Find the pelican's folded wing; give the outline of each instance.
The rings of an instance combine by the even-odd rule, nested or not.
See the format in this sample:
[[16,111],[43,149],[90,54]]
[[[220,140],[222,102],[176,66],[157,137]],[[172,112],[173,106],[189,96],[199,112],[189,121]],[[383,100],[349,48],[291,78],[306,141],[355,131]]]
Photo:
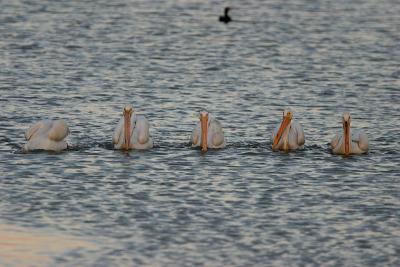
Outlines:
[[330,146],[331,144],[331,149],[335,149],[337,146],[339,142],[340,138],[339,134],[336,134],[331,141]]
[[138,115],[137,114],[135,127],[137,131],[137,140],[140,144],[144,144],[148,142],[150,138],[150,134],[149,130],[150,126],[148,121],[146,117],[142,115]]
[[114,133],[112,139],[112,143],[114,144],[118,144],[121,137],[123,125],[123,119],[121,119],[118,124],[114,131]]
[[298,146],[300,146],[304,145],[305,141],[305,137],[303,129],[300,124],[296,121],[292,123],[296,130],[297,136],[297,142]]
[[42,121],[40,121],[30,127],[25,133],[25,139],[29,141],[32,137],[40,128],[44,127],[44,122]]
[[359,148],[363,151],[368,151],[369,145],[368,137],[367,136],[364,132],[359,131],[355,131],[357,132],[352,133],[352,141],[354,141],[358,143]]
[[201,133],[200,132],[200,123],[198,123],[195,127],[192,132],[191,139],[192,147],[197,146],[199,145],[200,139],[199,137]]
[[218,120],[214,119],[212,119],[210,123],[210,132],[213,133],[212,139],[212,143],[213,147],[217,148],[221,148],[225,145],[224,142],[224,136],[223,129],[221,124]]

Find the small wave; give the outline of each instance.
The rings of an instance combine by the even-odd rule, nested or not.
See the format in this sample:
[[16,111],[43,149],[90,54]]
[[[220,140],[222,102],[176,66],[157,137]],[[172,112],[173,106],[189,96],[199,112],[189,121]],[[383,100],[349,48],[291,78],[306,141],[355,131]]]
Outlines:
[[205,68],[204,71],[217,71],[221,70],[221,68],[217,66],[213,66],[211,67]]
[[11,23],[25,22],[27,20],[25,16],[18,15],[14,15],[12,16],[7,16],[3,18],[0,22],[5,24],[7,23],[9,23],[13,24]]
[[17,150],[22,148],[22,146],[21,145],[14,142],[9,138],[5,137],[1,137],[3,138],[0,138],[0,144],[7,144],[5,145],[12,147],[10,148],[15,149]]
[[263,148],[270,147],[271,143],[269,142],[248,141],[242,141],[244,142],[239,142],[227,143],[227,148]]
[[270,24],[270,22],[268,21],[251,20],[241,20],[233,19],[229,22],[233,23],[231,22],[238,23],[242,23],[257,24]]
[[39,49],[40,48],[39,44],[34,42],[35,43],[20,44],[16,44],[12,45],[13,48],[23,50],[23,51]]
[[65,48],[71,50],[75,50],[83,48],[82,46],[73,44],[68,44],[64,46]]

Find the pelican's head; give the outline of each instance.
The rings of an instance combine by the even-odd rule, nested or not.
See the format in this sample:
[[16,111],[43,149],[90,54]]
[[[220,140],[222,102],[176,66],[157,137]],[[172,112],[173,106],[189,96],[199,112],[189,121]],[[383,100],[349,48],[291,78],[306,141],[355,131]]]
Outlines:
[[131,115],[133,112],[133,108],[130,104],[126,104],[123,109],[123,113],[124,115],[127,114]]
[[273,142],[272,146],[273,150],[275,150],[281,139],[283,134],[287,128],[290,124],[293,116],[293,112],[288,108],[286,108],[283,113],[283,117],[281,123],[274,139]]
[[130,148],[131,130],[131,117],[133,112],[133,108],[131,105],[127,104],[128,105],[125,105],[123,110],[124,122],[124,144],[123,146],[125,150],[128,150]]
[[207,118],[208,120],[208,112],[206,111],[201,111],[200,110],[199,115],[200,120]]
[[342,116],[342,119],[343,125],[347,123],[348,124],[350,125],[351,117],[350,119],[350,114],[348,112],[344,112]]
[[225,15],[228,15],[229,10],[230,12],[230,7],[225,7],[224,11]]
[[348,112],[344,112],[342,118],[343,127],[344,141],[344,147],[345,155],[349,155],[350,151],[350,124],[351,120],[350,115]]
[[203,152],[207,151],[207,144],[208,126],[208,120],[209,116],[207,111],[201,111],[199,114],[200,123],[201,129],[201,143],[200,145]]
[[291,120],[293,116],[293,113],[291,109],[290,108],[286,108],[283,113],[283,118],[287,118]]

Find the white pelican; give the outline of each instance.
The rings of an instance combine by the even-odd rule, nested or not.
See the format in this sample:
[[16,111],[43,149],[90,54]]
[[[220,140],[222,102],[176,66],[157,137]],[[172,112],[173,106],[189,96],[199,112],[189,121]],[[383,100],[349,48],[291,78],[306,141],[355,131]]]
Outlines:
[[222,148],[226,146],[226,144],[223,131],[222,126],[219,121],[214,118],[210,118],[208,112],[202,110],[199,115],[200,120],[197,124],[192,133],[191,139],[192,147],[200,147],[203,152],[207,151],[208,148]]
[[295,150],[299,148],[302,148],[305,142],[305,138],[303,130],[300,124],[296,121],[292,120],[293,113],[290,109],[285,109],[283,113],[283,117],[281,122],[278,126],[274,131],[272,135],[272,148],[274,151],[279,150],[289,151],[290,150]]
[[69,129],[65,121],[61,120],[44,120],[38,122],[30,127],[25,133],[25,137],[28,142],[24,145],[23,149],[24,151],[39,150],[47,150],[54,151],[58,152],[62,150],[67,149],[68,145],[64,139],[69,133]]
[[149,149],[153,147],[153,142],[150,136],[149,131],[149,123],[145,116],[133,114],[133,109],[131,105],[125,105],[123,112],[123,116],[120,120],[114,132],[112,140],[115,149],[122,149],[126,150],[133,149],[141,149],[139,150]]
[[336,154],[348,155],[351,154],[358,154],[367,153],[369,145],[368,143],[368,139],[367,135],[363,132],[359,131],[352,132],[350,129],[350,124],[351,120],[349,112],[345,112],[342,117],[343,129],[343,133],[335,135],[331,142],[331,148],[333,153]]

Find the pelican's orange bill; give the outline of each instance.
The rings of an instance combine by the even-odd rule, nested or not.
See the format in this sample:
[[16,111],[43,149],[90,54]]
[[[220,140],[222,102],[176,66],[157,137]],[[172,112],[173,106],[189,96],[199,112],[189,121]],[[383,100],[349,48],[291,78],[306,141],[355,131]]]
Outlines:
[[124,112],[124,148],[125,150],[129,150],[130,146],[130,127],[131,113],[128,112]]
[[207,151],[207,146],[208,146],[207,142],[208,126],[208,116],[202,116],[200,117],[201,127],[201,150],[203,151]]
[[344,149],[345,155],[349,155],[350,149],[350,126],[348,121],[344,122]]
[[284,116],[282,120],[279,128],[274,140],[273,141],[272,148],[275,149],[281,139],[284,132],[290,123],[291,122],[291,118],[288,116]]

